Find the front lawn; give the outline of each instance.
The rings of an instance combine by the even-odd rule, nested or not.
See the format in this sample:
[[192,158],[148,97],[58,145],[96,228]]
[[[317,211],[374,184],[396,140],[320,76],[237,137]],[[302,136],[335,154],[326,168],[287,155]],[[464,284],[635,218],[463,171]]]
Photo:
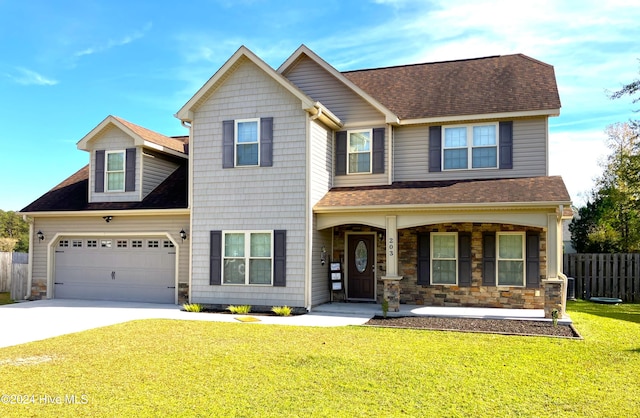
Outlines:
[[321,416],[634,416],[640,415],[640,305],[608,306],[577,302],[570,304],[570,314],[584,341],[536,337],[521,337],[448,332],[357,327],[341,328],[320,328],[162,320],[141,320],[0,350],[0,395],[4,395],[0,416],[254,416],[258,417]]

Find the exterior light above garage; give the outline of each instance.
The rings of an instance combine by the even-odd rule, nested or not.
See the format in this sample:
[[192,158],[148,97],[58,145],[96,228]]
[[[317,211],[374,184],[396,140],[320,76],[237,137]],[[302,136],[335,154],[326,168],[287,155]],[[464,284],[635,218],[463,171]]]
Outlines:
[[113,218],[113,216],[103,216],[103,218],[105,221],[105,222],[109,223]]
[[183,242],[186,238],[187,240],[187,234],[184,229],[181,229],[181,231],[179,233],[182,240]]
[[43,241],[45,237],[42,231],[40,230],[39,230],[36,235],[39,240],[39,241]]

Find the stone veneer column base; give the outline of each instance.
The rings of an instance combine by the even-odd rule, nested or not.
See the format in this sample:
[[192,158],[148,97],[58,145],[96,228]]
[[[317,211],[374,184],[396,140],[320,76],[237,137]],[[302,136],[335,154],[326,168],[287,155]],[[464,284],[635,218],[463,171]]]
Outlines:
[[399,282],[404,277],[400,276],[384,276],[381,278],[384,284],[384,289],[383,298],[388,301],[388,310],[391,312],[399,312],[400,298],[400,286]]
[[560,279],[549,279],[547,280],[542,280],[542,286],[544,289],[544,308],[545,318],[552,318],[552,312],[557,309],[558,312],[558,318],[562,318],[564,315],[563,305],[564,287],[564,281]]

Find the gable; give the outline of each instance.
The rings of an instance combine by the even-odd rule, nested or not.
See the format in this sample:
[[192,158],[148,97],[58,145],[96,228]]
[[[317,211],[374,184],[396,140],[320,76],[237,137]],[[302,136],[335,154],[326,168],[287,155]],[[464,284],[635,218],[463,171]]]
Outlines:
[[327,107],[339,118],[347,124],[362,122],[385,123],[385,115],[335,77],[306,55],[303,54],[282,74],[314,100],[322,102]]

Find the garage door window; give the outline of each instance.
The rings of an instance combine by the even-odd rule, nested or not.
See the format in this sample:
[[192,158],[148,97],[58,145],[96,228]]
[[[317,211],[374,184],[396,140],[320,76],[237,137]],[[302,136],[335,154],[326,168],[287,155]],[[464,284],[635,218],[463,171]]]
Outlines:
[[173,248],[174,246],[174,245],[171,241],[167,240],[164,240],[163,243],[163,247],[166,248]]
[[131,247],[134,248],[141,248],[143,247],[142,240],[132,240],[131,243]]
[[69,241],[67,240],[60,240],[59,243],[59,247],[69,247]]
[[73,240],[72,243],[72,247],[77,248],[81,248],[83,243],[83,241],[81,240]]
[[147,247],[150,248],[159,248],[159,241],[157,240],[149,240],[147,243]]
[[119,248],[127,248],[128,246],[128,241],[126,240],[117,240],[116,243],[116,247]]
[[112,246],[112,241],[110,240],[101,240],[101,245],[100,243],[101,248],[111,248]]
[[96,248],[97,246],[97,240],[87,240],[87,247],[92,248]]

